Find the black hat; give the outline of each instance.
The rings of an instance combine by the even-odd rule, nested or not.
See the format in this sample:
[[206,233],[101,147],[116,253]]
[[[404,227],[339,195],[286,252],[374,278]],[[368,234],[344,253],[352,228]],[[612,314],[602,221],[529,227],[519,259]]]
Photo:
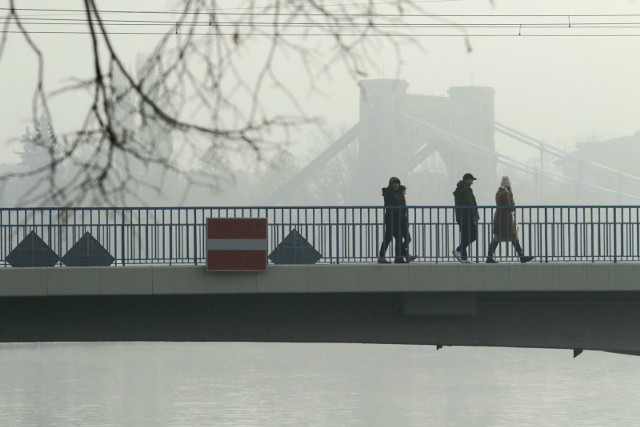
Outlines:
[[465,173],[463,176],[462,180],[466,180],[469,179],[474,180],[478,180],[470,173]]
[[389,180],[389,185],[393,185],[391,184],[396,183],[401,184],[401,182],[399,178],[395,177],[391,177]]

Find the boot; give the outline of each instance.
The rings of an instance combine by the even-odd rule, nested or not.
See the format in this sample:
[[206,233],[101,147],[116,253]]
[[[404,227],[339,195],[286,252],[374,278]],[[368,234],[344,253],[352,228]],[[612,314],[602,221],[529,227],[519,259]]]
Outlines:
[[495,251],[498,246],[499,242],[492,241],[490,244],[488,251],[488,255],[487,258],[486,263],[493,264],[498,263],[493,257]]
[[387,258],[381,257],[377,260],[378,264],[390,264],[391,262],[386,259]]
[[516,240],[512,242],[514,246],[518,255],[519,255],[521,264],[522,263],[526,263],[533,260],[535,258],[532,256],[525,256],[522,248],[520,245],[519,240]]

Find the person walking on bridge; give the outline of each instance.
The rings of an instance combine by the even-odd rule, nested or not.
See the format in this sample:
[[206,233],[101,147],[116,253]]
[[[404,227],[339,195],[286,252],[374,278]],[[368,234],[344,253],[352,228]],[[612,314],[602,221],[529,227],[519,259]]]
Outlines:
[[511,186],[510,178],[507,176],[503,176],[495,197],[497,207],[494,214],[492,240],[488,250],[487,263],[498,263],[494,258],[494,253],[500,242],[511,242],[513,245],[522,263],[529,262],[535,258],[532,256],[525,256],[518,238],[518,231],[515,218],[515,203]]
[[478,221],[479,217],[476,200],[471,187],[476,179],[470,172],[463,175],[462,180],[457,183],[457,187],[453,193],[455,202],[455,219],[460,228],[461,238],[461,243],[453,252],[454,257],[459,261],[465,263],[471,263],[472,261],[468,259],[467,247],[477,239],[478,231]]
[[395,263],[406,263],[414,260],[418,257],[409,255],[408,248],[411,238],[409,231],[408,217],[409,215],[406,205],[406,187],[402,185],[400,179],[396,177],[390,177],[388,186],[382,189],[382,195],[384,199],[384,239],[381,245],[379,253],[378,263],[383,264],[391,263],[385,258],[386,251],[392,240],[395,239]]

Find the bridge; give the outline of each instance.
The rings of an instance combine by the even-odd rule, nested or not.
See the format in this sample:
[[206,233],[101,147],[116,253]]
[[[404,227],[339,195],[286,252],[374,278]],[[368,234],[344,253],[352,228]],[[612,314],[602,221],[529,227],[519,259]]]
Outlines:
[[[537,137],[529,135],[496,119],[494,112],[494,89],[490,87],[471,86],[453,87],[448,90],[448,97],[409,94],[407,81],[394,79],[372,79],[359,81],[360,97],[359,121],[309,163],[292,175],[265,198],[265,205],[281,204],[337,157],[348,147],[357,147],[357,155],[349,160],[351,170],[332,182],[334,186],[348,186],[346,200],[364,204],[380,201],[379,186],[371,184],[382,182],[389,176],[399,176],[411,183],[410,200],[420,199],[432,203],[450,203],[451,192],[437,189],[452,187],[465,172],[472,172],[482,179],[483,186],[476,189],[480,200],[491,200],[501,174],[510,175],[517,183],[517,194],[537,203],[594,203],[637,204],[640,199],[640,177],[596,161],[563,151]],[[512,156],[514,150],[520,153],[517,158]]]
[[[0,342],[43,341],[167,340],[178,341],[350,342],[409,344],[565,348],[575,351],[602,350],[634,354],[640,352],[640,332],[634,326],[640,319],[640,206],[520,206],[516,211],[522,245],[536,260],[521,265],[505,243],[497,254],[498,265],[484,264],[494,207],[480,207],[479,238],[469,252],[475,264],[458,264],[451,254],[459,239],[452,206],[410,206],[411,253],[419,258],[412,264],[382,265],[375,263],[383,234],[383,210],[378,206],[327,207],[55,208],[0,209]],[[205,272],[204,263],[206,255],[205,221],[209,218],[268,218],[268,248],[270,253],[294,230],[321,256],[314,265],[303,256],[288,264],[270,262],[266,272]],[[47,267],[11,267],[12,251],[34,234],[58,257]],[[110,265],[91,264],[91,257],[68,257],[87,234],[111,256]]]

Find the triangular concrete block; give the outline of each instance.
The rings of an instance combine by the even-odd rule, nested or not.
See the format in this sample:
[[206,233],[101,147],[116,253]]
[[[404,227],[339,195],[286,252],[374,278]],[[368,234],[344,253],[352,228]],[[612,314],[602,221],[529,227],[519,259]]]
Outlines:
[[114,262],[115,258],[87,231],[82,238],[62,257],[62,262],[67,266],[109,266]]
[[268,258],[275,264],[315,264],[322,256],[298,231],[294,229],[285,238],[271,253]]
[[58,255],[32,230],[6,257],[6,261],[13,267],[50,267],[55,265],[60,259]]

